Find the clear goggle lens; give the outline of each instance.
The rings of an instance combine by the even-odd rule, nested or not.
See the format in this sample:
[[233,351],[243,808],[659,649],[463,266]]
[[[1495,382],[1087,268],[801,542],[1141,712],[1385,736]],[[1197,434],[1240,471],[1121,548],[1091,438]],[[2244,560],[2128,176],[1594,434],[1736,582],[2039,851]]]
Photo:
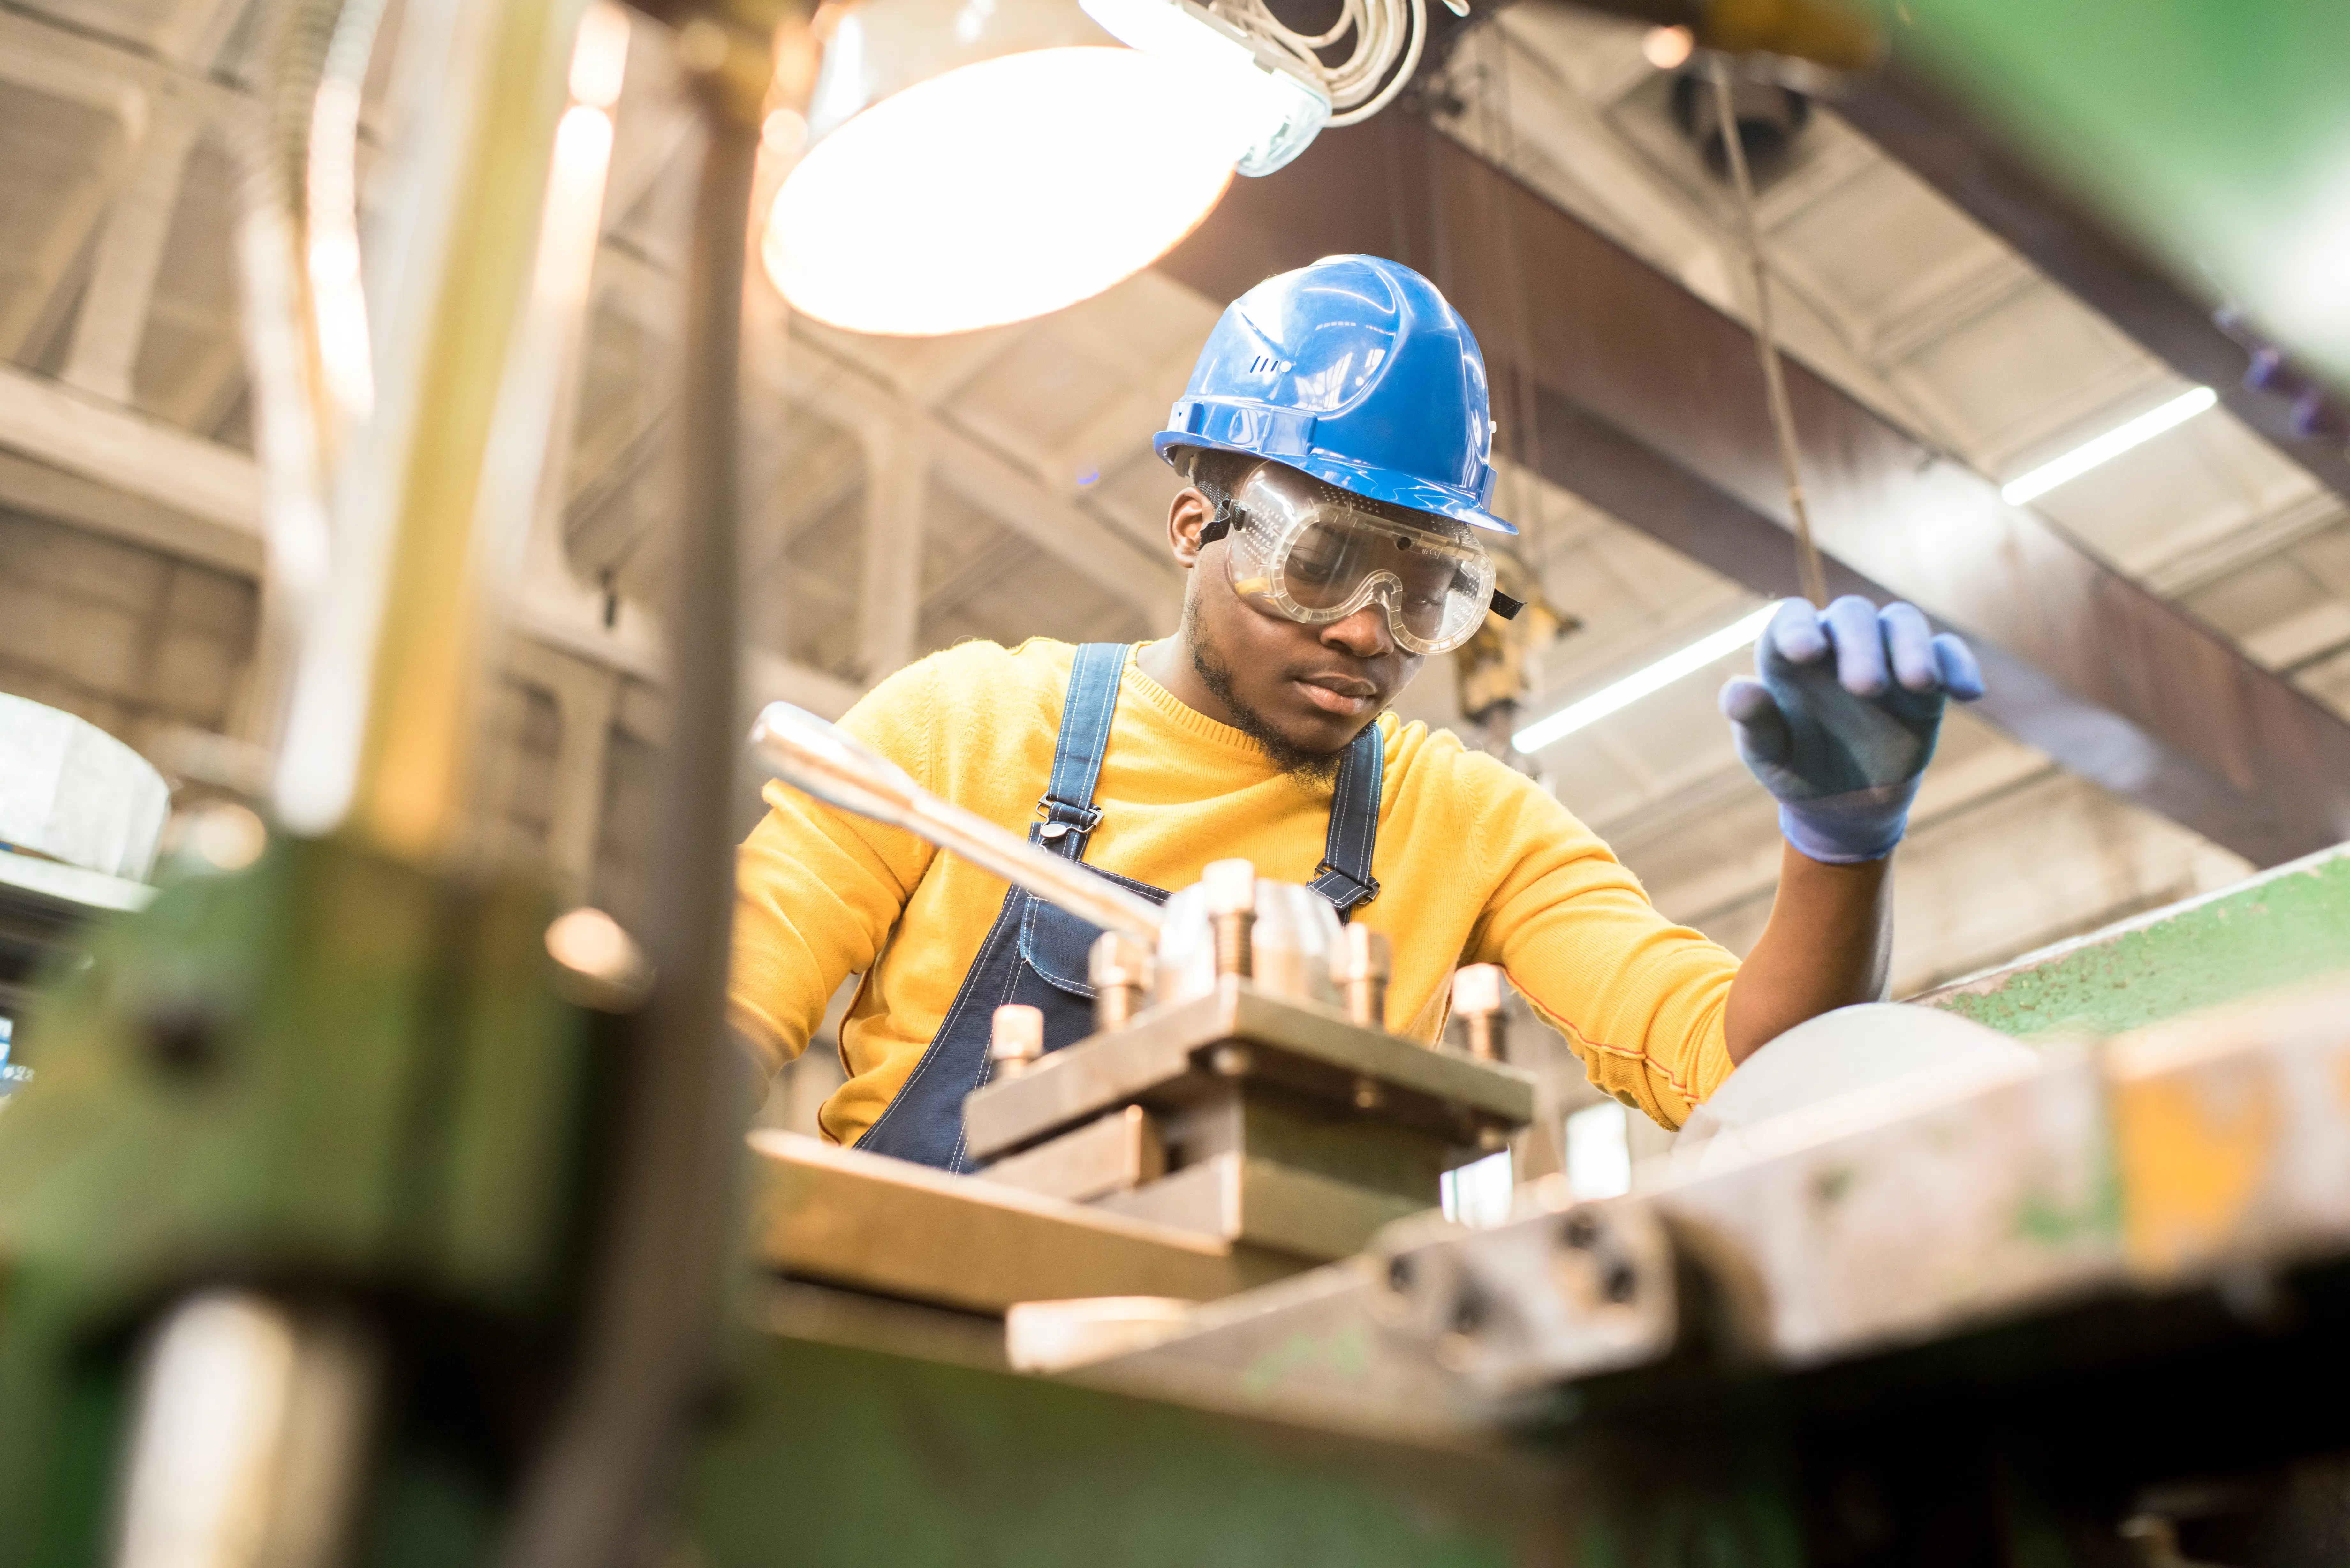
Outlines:
[[1255,470],[1235,491],[1226,569],[1240,595],[1295,622],[1320,626],[1346,618],[1376,600],[1384,607],[1392,635],[1409,651],[1428,656],[1458,648],[1474,634],[1492,599],[1495,574],[1492,561],[1465,525],[1422,514],[1423,522],[1405,523],[1368,511],[1348,493],[1269,463]]

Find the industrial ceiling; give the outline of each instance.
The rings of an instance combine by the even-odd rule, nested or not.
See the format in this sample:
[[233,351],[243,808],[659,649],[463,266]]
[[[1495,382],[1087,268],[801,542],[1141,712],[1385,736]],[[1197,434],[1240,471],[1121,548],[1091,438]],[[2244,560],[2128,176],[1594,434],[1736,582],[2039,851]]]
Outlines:
[[[909,658],[966,638],[1137,639],[1170,628],[1181,585],[1160,544],[1171,480],[1149,446],[1221,304],[1158,269],[1041,321],[948,339],[876,339],[791,321],[759,285],[749,347],[750,589],[768,691],[836,711]],[[0,249],[0,504],[249,579],[261,558],[234,276],[234,140],[254,123],[246,0],[14,0],[0,7],[0,153],[10,171]],[[2167,367],[1823,107],[1797,130],[1761,191],[1760,213],[1790,354],[1927,448],[2001,482],[2185,389]],[[655,680],[674,406],[678,258],[694,149],[659,29],[637,27],[591,306],[567,391],[574,435],[534,531],[518,606],[517,691],[554,655]],[[1751,311],[1730,195],[1672,114],[1673,78],[1643,57],[1640,29],[1524,0],[1468,33],[1421,99],[1443,130],[1725,313]],[[2033,507],[2096,558],[2204,623],[2337,711],[2350,711],[2350,511],[2278,446],[2220,409],[2046,495]],[[1983,722],[1955,717],[1903,859],[1896,989],[1910,989],[2243,874],[2241,857],[2074,776]],[[1777,867],[1772,808],[1745,778],[1711,703],[1733,657],[1541,752],[1529,763],[1625,856],[1665,909],[1737,945],[1758,931]],[[1581,626],[1536,655],[1525,712],[1543,713],[1721,627],[1755,600],[1743,587],[1514,464],[1503,483],[1546,597]],[[580,753],[615,792],[610,757],[529,740],[531,705],[500,709],[502,733],[538,761],[500,775],[507,795],[550,795]],[[25,639],[0,639],[0,685],[76,706],[78,677]],[[498,807],[534,834],[598,845],[594,821],[513,799]],[[1431,668],[1404,703],[1409,716],[1459,722],[1450,670]]]

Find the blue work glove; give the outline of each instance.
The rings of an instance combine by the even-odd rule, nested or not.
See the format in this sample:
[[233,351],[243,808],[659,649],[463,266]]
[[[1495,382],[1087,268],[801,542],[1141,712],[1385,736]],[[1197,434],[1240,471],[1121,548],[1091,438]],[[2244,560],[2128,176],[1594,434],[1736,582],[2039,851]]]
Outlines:
[[1890,603],[1881,612],[1865,597],[1846,595],[1821,612],[1801,598],[1783,602],[1757,641],[1757,680],[1732,680],[1720,698],[1742,761],[1779,803],[1782,834],[1799,852],[1817,862],[1846,864],[1876,859],[1890,853],[1906,831],[1908,811],[1932,755],[1946,700],[1974,701],[1984,690],[1979,662],[1955,634],[1934,634],[1922,613],[1908,603]]

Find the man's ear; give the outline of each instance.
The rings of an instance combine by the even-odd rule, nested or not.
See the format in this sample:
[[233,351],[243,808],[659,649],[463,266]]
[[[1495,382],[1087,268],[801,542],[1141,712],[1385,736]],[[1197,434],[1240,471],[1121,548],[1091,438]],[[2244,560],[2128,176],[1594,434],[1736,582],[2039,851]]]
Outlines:
[[1171,502],[1168,527],[1168,535],[1170,550],[1178,564],[1188,570],[1197,564],[1202,547],[1199,539],[1200,532],[1215,514],[1215,505],[1197,488],[1185,488]]

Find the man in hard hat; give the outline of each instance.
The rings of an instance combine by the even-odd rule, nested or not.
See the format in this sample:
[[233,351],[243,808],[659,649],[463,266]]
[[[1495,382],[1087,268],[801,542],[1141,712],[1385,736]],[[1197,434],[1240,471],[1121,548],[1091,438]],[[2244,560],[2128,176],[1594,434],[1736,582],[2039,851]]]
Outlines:
[[[1400,722],[1386,706],[1430,657],[1461,646],[1490,613],[1510,613],[1480,535],[1514,531],[1488,509],[1494,483],[1485,366],[1470,329],[1428,280],[1393,262],[1345,255],[1265,281],[1226,309],[1156,448],[1187,482],[1170,504],[1167,540],[1189,580],[1180,629],[1142,646],[965,643],[897,671],[856,705],[842,723],[932,791],[1154,899],[1194,882],[1208,861],[1245,857],[1266,877],[1304,883],[1393,943],[1388,1026],[1427,1043],[1438,1039],[1457,965],[1498,962],[1615,1097],[1674,1127],[1763,1042],[1817,1013],[1882,994],[1889,939],[1887,868],[1949,698],[1981,694],[1971,654],[1907,605],[1784,603],[1758,645],[1759,681],[1733,681],[1722,697],[1742,758],[1780,803],[1786,850],[1770,924],[1745,961],[1658,912],[1603,842],[1532,781],[1442,732]],[[737,1025],[777,1063],[800,1051],[847,976],[865,976],[840,1033],[848,1079],[820,1113],[831,1138],[950,1169],[965,1168],[961,1104],[986,1078],[992,1013],[1007,1002],[1039,1006],[1051,1050],[1090,1032],[1087,957],[1096,929],[956,856],[771,784],[769,814],[743,848],[733,987]]]

